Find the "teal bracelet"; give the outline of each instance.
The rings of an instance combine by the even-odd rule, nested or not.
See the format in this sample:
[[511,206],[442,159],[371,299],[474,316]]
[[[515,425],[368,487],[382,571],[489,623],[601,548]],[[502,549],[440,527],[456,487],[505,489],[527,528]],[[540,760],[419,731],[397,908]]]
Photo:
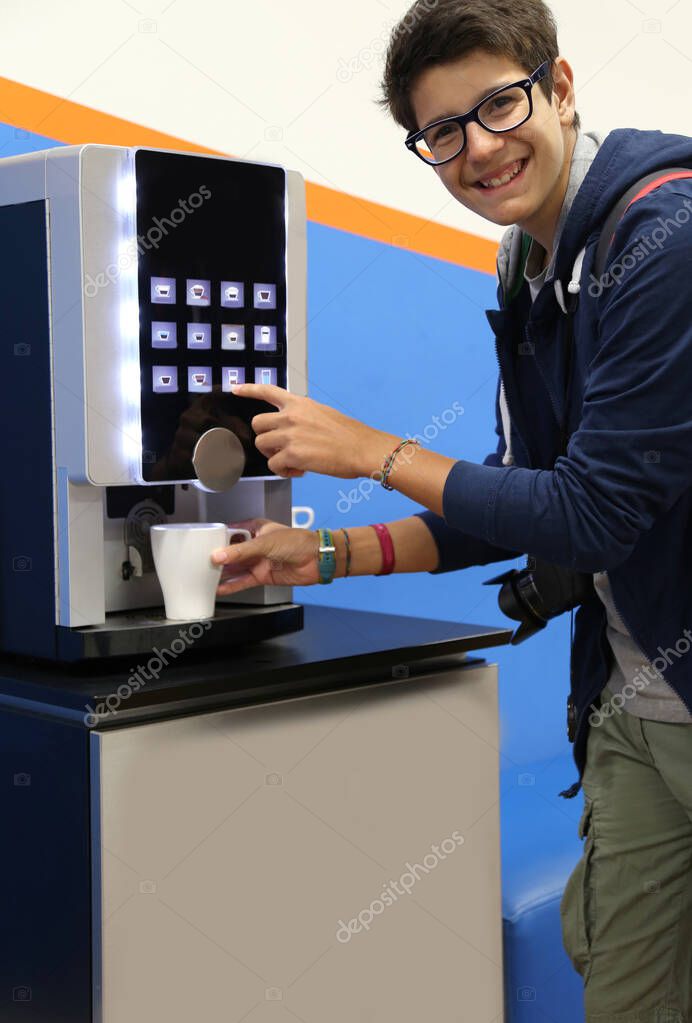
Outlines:
[[318,528],[317,532],[319,537],[318,560],[319,580],[320,584],[332,583],[336,567],[335,549],[332,531],[327,528]]

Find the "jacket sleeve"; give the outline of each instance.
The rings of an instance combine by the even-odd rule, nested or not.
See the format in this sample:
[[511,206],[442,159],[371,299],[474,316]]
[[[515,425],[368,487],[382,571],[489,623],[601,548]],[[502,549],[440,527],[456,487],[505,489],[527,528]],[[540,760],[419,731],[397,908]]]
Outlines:
[[[586,573],[614,568],[629,556],[641,535],[692,486],[692,251],[689,222],[692,211],[692,189],[687,181],[666,184],[632,206],[620,223],[609,254],[609,269],[619,276],[599,295],[599,347],[587,369],[581,419],[564,455],[558,458],[552,471],[456,462],[449,474],[442,494],[445,523],[495,546],[525,550],[536,556]],[[583,286],[581,302],[588,300]]]
[[[443,517],[429,510],[414,513],[425,522],[433,536],[439,552],[439,564],[430,574],[440,574],[465,568],[475,565],[481,565],[516,557],[518,552],[502,549],[481,539],[476,538],[448,524]],[[495,431],[498,438],[496,450],[487,456],[483,464],[501,466],[505,448],[505,441],[502,428],[499,407],[499,398],[500,382],[498,378],[496,397],[496,422]]]

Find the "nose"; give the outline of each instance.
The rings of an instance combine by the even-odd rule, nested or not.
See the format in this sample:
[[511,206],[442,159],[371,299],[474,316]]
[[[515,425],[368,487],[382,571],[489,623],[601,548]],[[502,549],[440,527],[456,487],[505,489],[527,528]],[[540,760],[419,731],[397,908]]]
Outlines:
[[466,145],[465,149],[467,162],[482,169],[488,162],[504,145],[503,135],[490,132],[485,129],[479,124],[474,122],[466,125]]

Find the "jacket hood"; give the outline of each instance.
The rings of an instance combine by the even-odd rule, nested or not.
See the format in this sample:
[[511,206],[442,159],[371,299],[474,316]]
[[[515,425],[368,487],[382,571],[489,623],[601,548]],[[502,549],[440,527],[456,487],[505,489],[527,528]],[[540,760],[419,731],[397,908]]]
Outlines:
[[[605,137],[575,197],[559,239],[551,278],[559,282],[579,279],[584,246],[590,234],[602,224],[621,196],[639,179],[654,171],[671,167],[692,167],[692,137],[665,133],[658,130],[615,129]],[[523,231],[514,225],[506,231],[501,240],[497,263],[498,276],[505,293],[507,280],[512,281],[520,261]],[[561,292],[556,288],[560,305],[564,308]]]

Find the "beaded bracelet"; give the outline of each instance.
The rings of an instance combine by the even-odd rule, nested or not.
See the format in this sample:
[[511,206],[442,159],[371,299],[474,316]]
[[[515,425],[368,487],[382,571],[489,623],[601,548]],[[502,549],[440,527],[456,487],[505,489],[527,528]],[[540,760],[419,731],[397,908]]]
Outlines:
[[390,491],[394,489],[388,482],[389,475],[393,466],[394,460],[397,454],[402,448],[408,444],[419,444],[419,440],[412,438],[407,438],[401,442],[385,460],[381,474],[381,481],[383,488]]
[[344,577],[348,576],[350,571],[351,553],[351,548],[350,539],[347,531],[345,528],[341,528],[344,535],[346,549],[346,553],[345,570]]

